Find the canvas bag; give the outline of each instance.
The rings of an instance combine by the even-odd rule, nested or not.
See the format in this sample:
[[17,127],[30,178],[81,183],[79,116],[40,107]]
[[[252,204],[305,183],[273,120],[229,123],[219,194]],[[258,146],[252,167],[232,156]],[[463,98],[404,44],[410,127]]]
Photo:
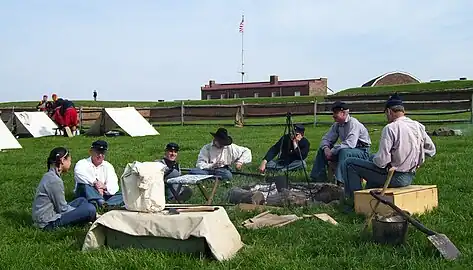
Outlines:
[[132,163],[128,163],[121,177],[121,185],[123,197],[126,209],[131,211],[146,212],[158,212],[163,210],[165,206],[165,194],[164,171],[165,165],[160,162],[140,162],[136,161]]

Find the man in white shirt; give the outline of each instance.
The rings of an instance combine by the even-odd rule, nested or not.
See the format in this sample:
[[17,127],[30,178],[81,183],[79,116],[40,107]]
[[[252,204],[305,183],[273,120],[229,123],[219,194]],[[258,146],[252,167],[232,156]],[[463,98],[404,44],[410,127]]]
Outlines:
[[85,197],[90,202],[96,205],[96,207],[119,206],[123,205],[123,200],[121,192],[119,190],[118,178],[112,165],[108,162],[104,160],[108,149],[108,143],[102,140],[93,142],[89,151],[90,157],[81,160],[77,162],[74,169],[75,193],[77,197]]
[[349,200],[353,200],[353,192],[362,189],[361,182],[362,177],[367,181],[366,186],[367,189],[380,187],[384,186],[389,168],[393,167],[397,168],[388,187],[401,187],[410,185],[415,177],[416,169],[420,167],[424,162],[426,156],[433,157],[436,153],[436,148],[433,142],[426,132],[424,126],[418,122],[405,116],[405,112],[403,103],[399,96],[396,94],[389,98],[385,105],[385,113],[389,123],[383,128],[380,141],[378,152],[367,160],[356,158],[347,158],[342,167],[345,180],[345,194]]
[[212,142],[203,146],[199,153],[195,168],[190,170],[188,174],[200,175],[204,174],[205,175],[210,174],[220,176],[222,180],[231,180],[232,178],[231,166],[235,165],[236,170],[240,170],[244,164],[251,163],[252,159],[251,150],[245,147],[239,146],[233,143],[232,137],[230,136],[225,128],[219,128],[216,133],[210,132],[214,138]]

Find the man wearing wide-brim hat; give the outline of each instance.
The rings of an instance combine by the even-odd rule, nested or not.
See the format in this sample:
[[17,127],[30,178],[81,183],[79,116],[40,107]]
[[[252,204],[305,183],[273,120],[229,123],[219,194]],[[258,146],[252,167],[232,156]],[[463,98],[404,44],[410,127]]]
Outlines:
[[252,154],[250,149],[245,147],[239,146],[233,143],[232,137],[228,135],[228,131],[224,128],[220,128],[215,132],[209,132],[213,137],[212,142],[203,146],[199,153],[196,164],[196,168],[190,170],[189,174],[210,174],[220,176],[224,180],[228,180],[232,179],[232,174],[231,169],[234,165],[236,169],[240,170],[244,164],[250,163],[252,160]]
[[[338,182],[344,183],[345,181],[341,172],[341,165],[346,158],[351,157],[355,157],[365,159],[369,159],[369,149],[371,144],[371,140],[368,131],[365,126],[354,117],[349,114],[349,109],[346,103],[341,101],[337,101],[332,104],[332,108],[334,123],[329,130],[323,137],[316,155],[311,173],[311,179],[317,182],[327,182],[327,167],[329,161],[336,163],[335,177]],[[340,138],[340,144],[335,144]]]
[[385,113],[389,123],[383,128],[380,141],[378,152],[367,160],[352,158],[346,159],[342,167],[343,173],[346,180],[345,187],[345,194],[349,202],[352,203],[354,191],[362,189],[361,180],[362,178],[366,180],[366,188],[375,188],[383,186],[387,178],[388,170],[392,167],[396,168],[390,183],[389,187],[400,187],[407,186],[411,184],[415,176],[416,169],[424,163],[426,156],[433,157],[436,153],[436,148],[433,142],[426,132],[424,125],[405,116],[405,110],[401,98],[396,94],[388,99],[385,105]]

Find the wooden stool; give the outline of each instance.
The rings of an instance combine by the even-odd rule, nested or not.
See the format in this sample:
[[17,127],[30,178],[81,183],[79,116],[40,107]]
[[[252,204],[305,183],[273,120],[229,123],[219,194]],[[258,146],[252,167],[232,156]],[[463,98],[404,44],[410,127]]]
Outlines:
[[328,182],[330,183],[334,182],[336,185],[336,178],[334,177],[336,169],[336,168],[338,164],[337,162],[328,161],[327,176]]

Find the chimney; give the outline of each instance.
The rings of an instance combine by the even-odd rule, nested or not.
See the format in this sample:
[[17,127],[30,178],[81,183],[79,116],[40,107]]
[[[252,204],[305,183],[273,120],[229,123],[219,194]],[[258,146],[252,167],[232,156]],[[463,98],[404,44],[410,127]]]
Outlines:
[[270,78],[270,84],[278,84],[278,76],[274,75],[271,75]]
[[209,80],[209,87],[213,87],[215,83],[215,81],[213,80]]

